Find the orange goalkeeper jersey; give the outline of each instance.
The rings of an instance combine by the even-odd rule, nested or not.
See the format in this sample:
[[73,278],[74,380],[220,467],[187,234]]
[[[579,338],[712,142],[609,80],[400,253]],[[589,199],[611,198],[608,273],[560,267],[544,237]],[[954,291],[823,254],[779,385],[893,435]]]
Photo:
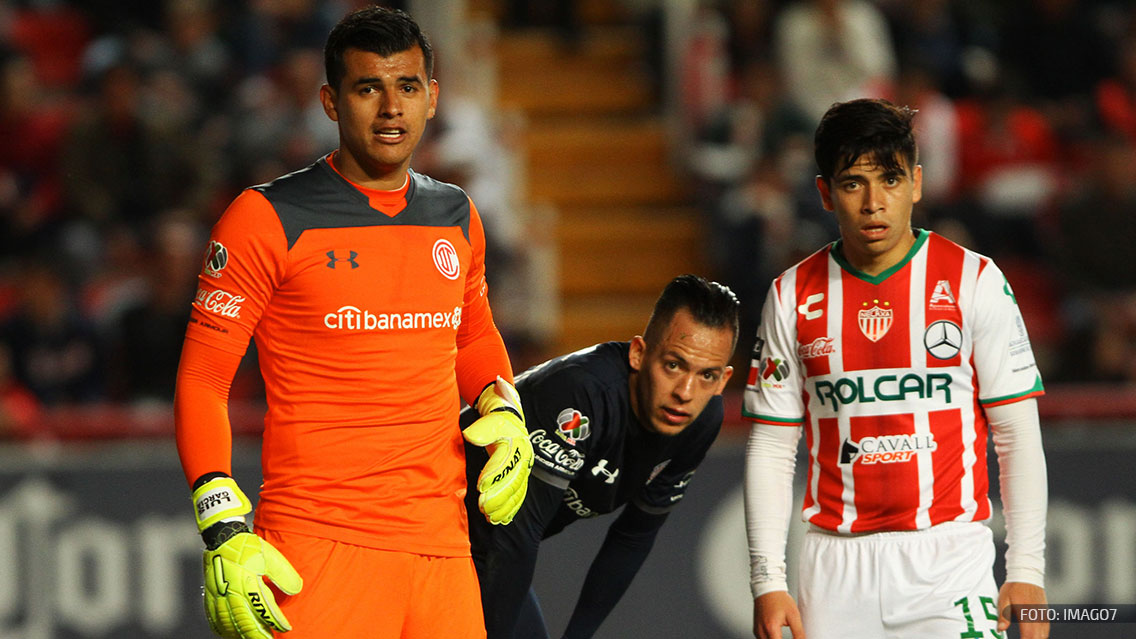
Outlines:
[[[241,193],[213,229],[187,333],[186,357],[203,352],[222,360],[243,354],[254,337],[268,400],[262,456],[263,482],[255,518],[256,526],[329,538],[371,547],[445,556],[468,555],[463,448],[457,419],[462,396],[468,401],[498,374],[511,378],[507,356],[491,317],[484,276],[484,234],[476,209],[461,189],[411,172],[403,189],[394,192],[374,191],[350,183],[335,170],[328,156],[305,169]],[[178,409],[179,447],[189,480],[209,470],[228,471],[229,452],[206,436],[194,436],[194,429],[214,426],[188,406]],[[201,350],[193,341],[214,347]]]

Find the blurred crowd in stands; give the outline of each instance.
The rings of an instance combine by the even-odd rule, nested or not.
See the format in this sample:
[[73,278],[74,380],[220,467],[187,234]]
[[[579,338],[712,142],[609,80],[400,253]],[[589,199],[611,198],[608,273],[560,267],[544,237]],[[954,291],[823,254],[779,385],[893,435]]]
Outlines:
[[[689,139],[675,141],[708,215],[708,256],[714,268],[748,302],[744,334],[751,335],[768,283],[778,272],[837,235],[814,192],[811,137],[817,118],[832,101],[874,94],[916,107],[925,182],[915,221],[996,259],[1016,289],[1047,381],[1136,382],[1136,109],[1136,6],[1121,0],[738,0],[698,3],[677,68],[663,72],[682,87],[679,112]],[[188,311],[209,229],[239,190],[305,166],[337,145],[337,133],[315,99],[323,77],[322,42],[339,16],[366,2],[354,0],[169,0],[142,3],[111,0],[0,0],[0,437],[34,421],[44,408],[86,402],[169,403]],[[509,122],[494,117],[492,65],[469,65],[448,77],[444,50],[438,71],[446,91],[431,138],[415,160],[416,168],[466,187],[487,221],[491,267],[506,273],[495,287],[503,298],[496,314],[508,342],[525,345],[524,303],[509,305],[510,271],[523,270],[523,235],[512,216],[518,190]],[[434,36],[466,62],[491,55],[481,24],[463,41]],[[261,391],[251,350],[233,389],[232,399],[255,398]],[[636,10],[664,3],[635,0]]]
[[[316,96],[325,77],[322,44],[340,16],[369,2],[325,0],[168,0],[161,2],[0,0],[0,435],[36,428],[47,409],[106,401],[135,405],[170,403],[184,332],[209,230],[239,190],[303,167],[338,146],[337,126],[325,116]],[[470,71],[448,81],[445,106],[415,160],[416,169],[463,185],[478,204],[492,241],[490,259],[507,273],[513,244],[522,241],[509,216],[515,185],[507,152],[508,132],[486,116],[492,91],[475,92],[480,66],[469,64]],[[235,381],[230,400],[259,399],[262,395],[253,346]],[[439,76],[458,66],[445,53],[462,44],[452,37],[435,42]],[[493,52],[474,45],[463,48],[461,62],[472,63]],[[480,36],[475,25],[465,25],[471,40]],[[508,284],[499,294],[508,307]],[[510,334],[519,341],[525,338],[520,328]],[[384,2],[404,10],[406,3]]]

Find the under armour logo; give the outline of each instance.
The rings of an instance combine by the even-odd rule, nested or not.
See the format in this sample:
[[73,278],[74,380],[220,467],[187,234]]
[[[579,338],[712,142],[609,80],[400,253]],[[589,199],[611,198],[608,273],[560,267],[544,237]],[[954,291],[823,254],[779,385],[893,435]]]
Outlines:
[[607,470],[606,466],[609,460],[601,459],[599,463],[594,467],[592,469],[593,476],[597,476],[602,473],[606,476],[605,484],[613,484],[620,471],[617,468],[612,471]]
[[326,265],[328,268],[335,269],[338,262],[346,262],[350,263],[352,269],[358,268],[359,264],[354,260],[358,255],[358,253],[354,251],[348,251],[350,257],[343,258],[337,257],[334,250],[326,252],[326,254],[330,261]]

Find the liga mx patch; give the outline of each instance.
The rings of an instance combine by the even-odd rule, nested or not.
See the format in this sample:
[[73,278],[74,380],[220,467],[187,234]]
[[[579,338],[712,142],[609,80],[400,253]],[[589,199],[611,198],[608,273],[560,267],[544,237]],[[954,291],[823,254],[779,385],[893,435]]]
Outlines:
[[590,419],[579,411],[573,408],[566,408],[560,412],[557,418],[557,434],[568,443],[573,445],[577,442],[586,439],[590,434]]
[[761,369],[761,378],[772,385],[780,382],[788,378],[790,371],[790,367],[788,362],[779,358],[768,357],[762,362]]
[[211,240],[208,245],[204,256],[203,273],[212,278],[220,278],[222,270],[227,266],[228,256],[227,248],[222,244],[215,240]]

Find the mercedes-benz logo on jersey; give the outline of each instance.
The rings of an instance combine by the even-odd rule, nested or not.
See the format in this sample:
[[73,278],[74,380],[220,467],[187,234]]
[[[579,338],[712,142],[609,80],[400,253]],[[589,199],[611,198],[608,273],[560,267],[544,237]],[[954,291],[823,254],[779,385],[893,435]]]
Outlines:
[[226,267],[228,259],[228,252],[226,247],[218,241],[211,240],[207,247],[203,267],[204,274],[215,279],[221,277],[221,271]]
[[928,352],[937,359],[946,360],[953,358],[958,355],[962,345],[962,331],[958,325],[947,320],[939,320],[930,324],[927,328],[924,335],[924,345]]
[[460,261],[457,252],[452,243],[445,239],[440,239],[435,242],[432,251],[432,255],[435,266],[442,275],[448,279],[455,280],[460,276]]

